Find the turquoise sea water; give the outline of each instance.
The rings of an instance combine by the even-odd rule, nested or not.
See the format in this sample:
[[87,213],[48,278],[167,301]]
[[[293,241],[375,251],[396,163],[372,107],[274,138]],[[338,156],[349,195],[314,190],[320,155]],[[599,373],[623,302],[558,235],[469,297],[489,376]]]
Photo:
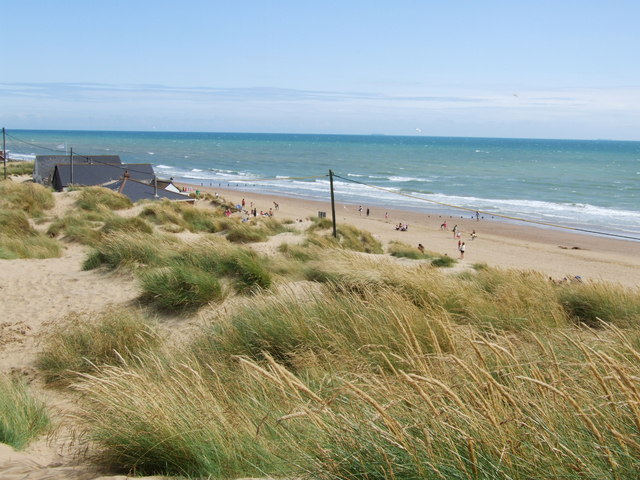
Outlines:
[[[228,184],[246,190],[325,200],[329,199],[329,168],[340,177],[335,179],[336,200],[378,209],[395,208],[469,216],[474,212],[451,209],[434,201],[481,211],[485,215],[503,215],[640,238],[640,142],[438,137],[425,137],[225,133],[66,131],[44,131],[8,130],[7,148],[14,157],[29,158],[36,154],[64,153],[67,147],[80,154],[120,154],[125,163],[153,163],[158,176],[210,186]],[[373,185],[387,190],[374,189],[366,185]],[[285,179],[311,176],[319,178]]]

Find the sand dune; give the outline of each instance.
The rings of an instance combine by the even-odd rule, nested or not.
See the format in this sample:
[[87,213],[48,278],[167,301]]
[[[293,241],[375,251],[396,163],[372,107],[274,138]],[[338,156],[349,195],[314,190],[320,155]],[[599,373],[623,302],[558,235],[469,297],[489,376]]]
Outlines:
[[[372,209],[370,216],[359,213],[357,206],[340,204],[336,207],[338,221],[349,223],[371,232],[384,243],[396,240],[412,245],[423,244],[429,250],[457,258],[457,240],[450,230],[440,230],[440,224],[446,219],[450,228],[457,223],[467,247],[465,258],[458,263],[457,269],[471,268],[474,263],[482,262],[499,267],[539,270],[554,278],[579,275],[586,281],[606,281],[637,289],[640,284],[640,243],[509,224],[495,220],[476,221],[470,218],[445,217],[392,210]],[[87,247],[68,244],[60,258],[40,260],[0,260],[3,274],[0,278],[0,371],[21,373],[31,381],[33,390],[42,396],[54,413],[58,422],[73,405],[67,404],[57,393],[44,389],[34,367],[39,342],[46,330],[73,312],[83,313],[100,312],[110,307],[131,305],[138,295],[138,287],[133,275],[95,271],[82,272],[81,265],[88,251]],[[110,479],[125,480],[125,476],[107,476],[89,464],[78,459],[79,447],[68,442],[71,431],[67,424],[49,438],[37,440],[23,452],[15,452],[9,447],[0,445],[0,477],[4,480]],[[324,210],[330,217],[330,207],[328,203],[212,188],[233,203],[239,203],[243,197],[248,207],[251,201],[260,209],[267,211],[276,201],[280,207],[274,213],[277,218],[306,219]],[[262,253],[272,254],[281,242],[296,242],[301,237],[288,233],[253,247]],[[55,213],[60,216],[72,203],[72,196],[56,193],[57,203]],[[195,316],[170,319],[165,323],[165,328],[196,321]],[[407,232],[396,231],[393,226],[399,222],[410,224]],[[207,208],[208,202],[202,201],[195,208]],[[469,234],[475,229],[478,235],[473,241]]]

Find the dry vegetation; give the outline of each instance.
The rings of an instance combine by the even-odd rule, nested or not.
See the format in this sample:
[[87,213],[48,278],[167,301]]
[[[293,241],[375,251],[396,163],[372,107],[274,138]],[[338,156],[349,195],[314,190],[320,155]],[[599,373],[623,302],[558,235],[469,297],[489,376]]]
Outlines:
[[[137,275],[142,289],[140,304],[108,312],[98,319],[75,317],[49,332],[41,347],[37,365],[49,385],[76,404],[75,427],[88,441],[88,459],[113,471],[211,478],[268,477],[346,479],[523,479],[539,478],[634,479],[640,468],[640,292],[608,284],[555,284],[537,272],[500,270],[479,264],[472,272],[456,273],[437,268],[433,252],[417,256],[401,243],[386,246],[388,252],[405,259],[395,261],[370,234],[344,225],[335,240],[323,220],[314,220],[299,244],[283,244],[270,256],[256,254],[249,245],[293,228],[271,219],[243,222],[223,216],[220,207],[201,208],[165,203],[143,205],[138,216],[118,217],[106,193],[72,210],[49,226],[50,234],[92,246],[83,267]],[[154,317],[157,309],[177,321],[197,310],[205,324],[178,343]],[[10,416],[0,401],[0,428]],[[28,410],[29,400],[23,397],[11,406]],[[176,232],[200,233],[187,241]]]

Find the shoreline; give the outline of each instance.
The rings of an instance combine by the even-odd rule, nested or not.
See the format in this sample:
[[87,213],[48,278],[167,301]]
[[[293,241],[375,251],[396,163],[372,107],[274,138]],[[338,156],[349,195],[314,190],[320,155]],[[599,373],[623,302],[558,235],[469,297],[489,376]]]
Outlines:
[[[640,288],[640,242],[571,231],[562,231],[530,225],[520,225],[495,218],[477,220],[449,214],[426,214],[408,210],[392,209],[363,205],[363,212],[358,212],[358,205],[336,202],[336,221],[348,223],[370,232],[384,244],[394,240],[416,246],[421,243],[429,250],[458,259],[457,241],[451,230],[456,223],[461,233],[460,241],[466,243],[465,259],[459,260],[459,268],[468,268],[477,263],[485,263],[491,266],[502,268],[539,271],[555,280],[579,276],[585,281],[602,281],[620,284],[629,288]],[[217,193],[228,201],[239,205],[245,198],[246,210],[253,204],[259,210],[267,212],[278,202],[280,210],[273,210],[275,217],[296,220],[316,216],[322,211],[331,219],[331,206],[329,197],[326,201],[261,192],[243,191],[241,187],[209,187],[177,181],[176,185],[213,194]],[[409,224],[409,231],[396,231],[393,227],[399,223]],[[441,230],[440,225],[447,220],[447,230]],[[470,235],[474,229],[478,236],[473,240]],[[366,216],[367,207],[370,213]]]
[[[587,235],[610,239],[618,239],[623,241],[640,243],[640,233],[632,232],[625,230],[615,230],[607,232],[606,227],[583,223],[570,223],[565,225],[541,220],[514,217],[510,215],[480,210],[480,215],[486,219],[490,219],[517,226],[530,227],[538,229],[548,229],[561,232],[568,232],[581,235]],[[215,186],[215,182],[199,182],[195,179],[186,179],[182,180],[174,180],[174,183],[189,186],[194,189],[207,190],[223,190],[243,192],[247,195],[251,194],[287,198],[296,198],[323,203],[323,200],[308,194],[292,192],[283,192],[262,187],[258,184],[239,181],[230,182],[225,181]],[[372,208],[411,212],[428,216],[440,215],[452,218],[462,218],[475,219],[475,210],[464,207],[458,207],[435,201],[424,200],[422,208],[414,204],[410,204],[404,207],[369,204]],[[358,202],[350,201],[342,201],[341,204],[357,206]],[[363,199],[363,204],[367,203],[367,199]],[[327,188],[327,198],[329,193]]]

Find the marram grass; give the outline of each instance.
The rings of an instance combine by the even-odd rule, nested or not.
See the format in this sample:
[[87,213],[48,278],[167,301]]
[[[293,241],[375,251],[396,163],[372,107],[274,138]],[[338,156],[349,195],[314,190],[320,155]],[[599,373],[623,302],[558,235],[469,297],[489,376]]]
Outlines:
[[120,210],[129,208],[133,205],[129,198],[122,194],[109,189],[97,186],[93,186],[91,187],[84,187],[80,189],[80,193],[76,203],[81,209],[93,211],[101,207],[106,207],[111,210]]
[[0,209],[0,259],[33,258],[46,258],[59,257],[61,253],[61,245],[55,240],[35,230],[31,225],[25,213],[21,210],[7,209]]
[[24,212],[32,217],[40,215],[46,210],[51,209],[54,205],[54,198],[51,190],[46,188],[41,185],[33,183],[16,183],[10,180],[0,181],[0,208],[25,211]]
[[19,379],[0,373],[0,443],[5,443],[17,449],[22,449],[33,439],[45,431],[49,427],[50,421],[44,403],[32,396],[26,383]]
[[[540,334],[488,332],[452,323],[443,311],[431,310],[426,318],[440,329],[429,334],[409,313],[420,309],[392,291],[374,301],[375,295],[352,294],[341,299],[330,289],[321,299],[327,314],[303,299],[297,305],[285,299],[255,303],[255,317],[250,309],[240,313],[229,323],[221,322],[214,335],[193,345],[195,356],[175,351],[167,357],[147,355],[127,366],[106,367],[77,385],[84,395],[82,417],[90,438],[100,445],[103,458],[126,471],[144,474],[176,474],[216,478],[306,476],[324,479],[450,479],[539,478],[634,479],[640,466],[640,354],[624,331],[606,325],[598,333],[574,328],[550,329]],[[440,340],[425,349],[430,337],[446,340],[444,349]],[[386,297],[388,309],[379,308]]]
[[103,364],[116,364],[127,361],[142,352],[155,349],[162,343],[154,323],[135,310],[114,309],[100,314],[97,318],[93,315],[70,315],[53,329],[44,339],[42,348],[37,357],[36,366],[42,372],[47,383],[59,385],[65,385],[75,380],[78,374],[92,372]]

